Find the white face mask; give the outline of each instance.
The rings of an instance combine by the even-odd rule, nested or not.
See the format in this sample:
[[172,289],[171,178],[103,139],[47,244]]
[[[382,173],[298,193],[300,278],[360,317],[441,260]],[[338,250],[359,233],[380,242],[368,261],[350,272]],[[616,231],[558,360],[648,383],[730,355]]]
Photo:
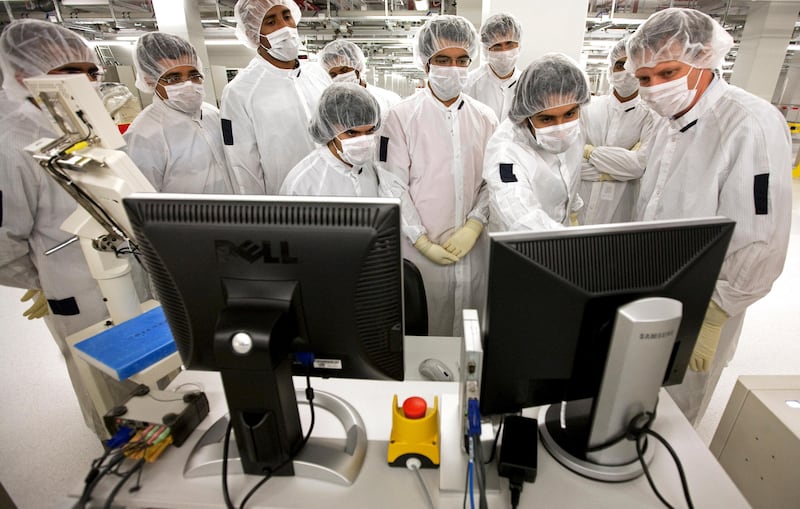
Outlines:
[[428,77],[431,88],[438,99],[445,101],[456,98],[461,92],[466,85],[468,78],[468,68],[464,67],[450,66],[439,66],[431,64]]
[[487,59],[489,64],[497,75],[502,76],[506,76],[512,73],[519,57],[520,51],[519,47],[504,51],[487,51]]
[[297,59],[300,45],[299,33],[296,28],[287,26],[265,36],[270,46],[268,49],[265,45],[261,45],[270,55],[280,61],[289,62]]
[[531,124],[535,132],[535,137],[539,145],[546,151],[550,153],[557,154],[565,152],[577,141],[580,134],[580,128],[578,120],[568,122],[542,128],[537,128]]
[[339,139],[342,147],[341,151],[337,150],[341,158],[346,162],[356,167],[361,166],[373,159],[375,154],[376,141],[375,134],[368,134],[351,138]]
[[694,99],[697,92],[696,87],[699,82],[700,77],[699,74],[694,88],[688,89],[688,72],[687,75],[675,80],[647,87],[640,87],[639,92],[642,99],[660,116],[670,118],[687,109]]
[[631,97],[639,88],[639,81],[635,76],[627,71],[620,71],[618,72],[612,72],[611,77],[611,82],[618,95],[623,98]]
[[200,110],[205,96],[204,88],[202,84],[196,84],[189,80],[175,85],[168,85],[164,86],[167,96],[164,102],[170,107],[176,110],[189,114],[194,114]]
[[355,70],[345,73],[339,74],[332,78],[333,83],[354,83],[359,84],[359,79],[357,75]]

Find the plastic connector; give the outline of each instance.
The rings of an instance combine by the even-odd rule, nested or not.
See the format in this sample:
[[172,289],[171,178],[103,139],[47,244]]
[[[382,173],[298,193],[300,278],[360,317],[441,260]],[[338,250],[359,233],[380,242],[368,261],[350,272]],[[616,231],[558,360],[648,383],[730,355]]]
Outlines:
[[481,433],[481,417],[480,413],[479,400],[473,398],[468,400],[468,409],[467,413],[468,421],[468,434],[471,436],[479,436]]
[[313,352],[296,352],[294,355],[295,360],[305,367],[312,367],[313,363],[315,359]]
[[134,431],[130,428],[126,426],[121,426],[113,436],[106,441],[106,446],[110,449],[115,449],[129,442],[132,435],[133,435]]

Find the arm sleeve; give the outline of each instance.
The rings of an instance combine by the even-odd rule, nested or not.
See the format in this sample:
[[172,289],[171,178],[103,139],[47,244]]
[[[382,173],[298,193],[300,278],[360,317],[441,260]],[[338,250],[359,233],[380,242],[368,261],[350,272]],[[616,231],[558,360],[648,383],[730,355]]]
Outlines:
[[240,194],[265,194],[266,190],[263,169],[261,165],[257,139],[254,125],[247,111],[246,105],[240,96],[229,92],[223,95],[220,114],[225,156],[232,175],[232,181],[234,185],[234,192]]
[[536,172],[535,161],[527,162],[527,168],[520,161],[521,157],[512,150],[505,150],[501,149],[492,156],[488,158],[484,170],[484,179],[489,191],[492,214],[492,221],[497,223],[502,231],[554,229],[564,227],[559,223],[552,220],[542,208],[540,199],[533,184],[533,178]]
[[[31,169],[24,167],[27,161],[21,158],[29,155],[16,148],[12,148],[0,152],[0,204],[2,211],[0,218],[0,284],[20,288],[41,288],[37,270],[33,262],[28,241],[35,222],[35,215],[38,205],[38,183]],[[30,164],[34,164],[31,156]]]
[[[485,181],[483,181],[480,186],[476,199],[475,205],[471,211],[467,214],[467,219],[474,219],[486,226],[489,220],[490,200],[489,191]],[[487,108],[487,113],[489,117],[487,121],[486,137],[481,148],[481,153],[485,162],[486,147],[489,140],[498,127],[499,122],[494,112]]]
[[652,114],[646,117],[642,127],[638,149],[633,151],[628,147],[599,146],[594,149],[590,155],[589,162],[598,172],[607,174],[619,181],[626,181],[640,178],[644,171],[655,124]]
[[137,129],[127,131],[123,137],[126,142],[124,149],[135,164],[157,191],[161,192],[164,187],[164,180],[167,169],[168,154],[166,152],[166,144],[162,136],[156,133],[152,136],[148,136],[140,134]]
[[753,118],[748,125],[742,125],[730,139],[730,170],[726,175],[719,175],[720,183],[718,214],[736,220],[736,225],[714,293],[714,300],[731,316],[741,313],[751,304],[767,294],[783,268],[787,252],[791,218],[791,142],[786,124],[778,120],[762,119],[758,126]]
[[401,200],[401,208],[403,232],[413,244],[427,231],[422,223],[421,218],[409,193],[409,189],[411,162],[407,139],[396,111],[392,110],[388,114],[379,137],[377,168],[392,176],[381,182],[381,189],[383,193]]

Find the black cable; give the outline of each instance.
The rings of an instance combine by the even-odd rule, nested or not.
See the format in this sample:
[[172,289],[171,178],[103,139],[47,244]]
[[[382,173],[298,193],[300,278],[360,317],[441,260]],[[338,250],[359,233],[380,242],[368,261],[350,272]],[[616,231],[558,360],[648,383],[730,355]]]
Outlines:
[[470,473],[469,462],[467,462],[466,474],[465,476],[464,497],[462,503],[462,509],[466,509],[467,496],[469,488],[469,483]]
[[494,437],[491,452],[489,457],[484,464],[489,464],[494,461],[496,454],[499,437],[503,427],[504,420],[504,416],[501,416],[499,425]]
[[693,509],[694,507],[689,490],[688,483],[682,464],[677,454],[671,446],[662,436],[651,429],[647,429],[645,432],[649,435],[657,439],[668,451],[673,459],[679,474],[684,495],[688,508]]
[[104,505],[104,509],[111,509],[113,501],[117,494],[130,477],[136,472],[141,470],[145,462],[143,458],[137,461],[135,465],[124,474],[121,479],[116,485],[107,497]]
[[75,509],[83,509],[91,499],[91,495],[95,487],[99,484],[100,480],[110,473],[117,465],[123,461],[125,457],[121,451],[115,454],[104,468],[100,469],[101,463],[97,467],[98,471],[90,481],[85,486],[81,496],[74,506]]
[[222,479],[222,487],[224,499],[227,509],[235,509],[230,497],[227,481],[227,463],[230,444],[230,437],[232,430],[232,417],[229,416],[224,439],[223,444],[222,473],[221,475]]
[[641,440],[645,435],[641,435],[635,440],[637,455],[639,461],[643,468],[644,473],[652,490],[665,507],[670,509],[674,509],[662,495],[656,487],[645,461],[644,460],[644,450],[641,445]]
[[483,453],[479,434],[473,435],[474,445],[474,456],[475,458],[474,467],[477,474],[479,493],[479,505],[480,509],[488,509],[488,503],[486,491],[486,480],[485,465],[483,461]]

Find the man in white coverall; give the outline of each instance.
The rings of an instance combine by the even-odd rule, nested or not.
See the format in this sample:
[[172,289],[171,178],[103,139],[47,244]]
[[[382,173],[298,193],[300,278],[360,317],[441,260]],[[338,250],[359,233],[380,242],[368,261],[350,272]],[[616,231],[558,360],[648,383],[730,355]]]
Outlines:
[[522,35],[522,27],[518,21],[513,15],[500,13],[490,16],[481,27],[480,33],[483,63],[479,68],[469,73],[468,85],[463,89],[465,93],[489,106],[495,113],[500,121],[504,120],[507,116],[514,93],[514,88],[518,81],[521,72],[516,65],[520,52],[520,42]]
[[322,95],[316,112],[309,127],[310,136],[321,146],[307,156],[290,171],[281,188],[281,194],[288,195],[378,197],[379,182],[375,168],[376,131],[381,125],[381,111],[376,99],[367,89],[355,83],[334,83],[328,87]]
[[138,115],[124,135],[127,144],[125,150],[143,174],[159,192],[228,194],[234,192],[224,155],[219,113],[216,107],[204,102],[205,95],[200,63],[195,50],[189,42],[174,35],[157,32],[142,35],[136,45],[134,62],[137,78],[136,87],[147,93],[154,93],[153,102]]
[[390,193],[402,200],[403,230],[407,240],[404,244],[404,255],[418,267],[422,275],[427,296],[430,335],[446,336],[461,335],[463,308],[482,308],[486,282],[488,247],[484,227],[488,219],[488,198],[481,175],[485,145],[497,125],[496,115],[485,105],[461,92],[466,82],[469,65],[477,50],[477,33],[469,21],[460,16],[442,15],[426,21],[417,36],[414,48],[416,64],[429,75],[426,89],[403,100],[389,112],[380,135],[378,150],[378,166],[395,175]]
[[[94,52],[80,36],[54,23],[35,20],[18,20],[7,26],[0,36],[0,63],[4,77],[3,86],[8,98],[16,101],[16,108],[4,117],[4,128],[0,135],[0,195],[2,199],[2,222],[0,226],[0,284],[21,288],[36,289],[36,310],[32,311],[32,316],[42,316],[49,313],[45,320],[65,359],[67,368],[86,423],[101,439],[108,435],[105,427],[89,396],[89,390],[79,374],[75,359],[66,342],[66,337],[108,318],[108,312],[98,285],[91,275],[80,246],[74,242],[48,255],[44,252],[66,242],[72,235],[60,229],[61,224],[77,209],[77,203],[23,148],[43,137],[57,137],[44,113],[31,103],[22,79],[49,74],[86,74],[93,82],[101,74]],[[97,388],[108,407],[118,404],[136,386],[131,382],[121,382],[114,380],[97,369],[90,367]]]
[[717,72],[733,42],[731,36],[712,18],[696,10],[672,8],[652,14],[627,41],[627,67],[639,80],[641,97],[655,112],[667,119],[655,128],[635,212],[636,220],[655,220],[723,215],[736,221],[736,226],[683,383],[667,389],[689,419],[697,424],[704,413],[722,371],[734,354],[746,308],[768,293],[783,267],[787,249],[791,215],[791,139],[785,120],[776,108],[764,100],[725,82]]
[[384,117],[393,106],[400,102],[400,96],[394,92],[367,83],[364,78],[366,70],[366,59],[360,47],[348,40],[338,39],[327,44],[317,56],[320,65],[330,76],[334,83],[345,82],[358,83],[374,96],[380,105],[381,113]]
[[577,214],[583,203],[578,193],[583,146],[579,120],[582,106],[591,99],[586,76],[572,59],[560,53],[549,53],[535,60],[524,70],[517,85],[508,118],[501,124],[487,145],[483,175],[490,192],[490,231],[548,230],[576,224]]
[[584,160],[582,166],[582,179],[579,193],[585,203],[579,213],[579,224],[599,224],[630,221],[639,180],[644,171],[648,137],[652,128],[654,115],[638,96],[638,80],[633,74],[625,70],[625,39],[618,42],[609,53],[607,75],[612,88],[611,93],[598,97],[593,97],[589,104],[581,109],[581,130],[585,138]]
[[322,92],[330,81],[316,64],[300,64],[298,57],[300,42],[296,26],[302,16],[294,0],[240,0],[235,4],[236,34],[239,39],[258,53],[251,61],[224,89],[221,101],[222,126],[225,154],[233,176],[235,192],[245,194],[277,194],[286,175],[300,160],[314,150],[315,145],[308,132],[307,127]]

